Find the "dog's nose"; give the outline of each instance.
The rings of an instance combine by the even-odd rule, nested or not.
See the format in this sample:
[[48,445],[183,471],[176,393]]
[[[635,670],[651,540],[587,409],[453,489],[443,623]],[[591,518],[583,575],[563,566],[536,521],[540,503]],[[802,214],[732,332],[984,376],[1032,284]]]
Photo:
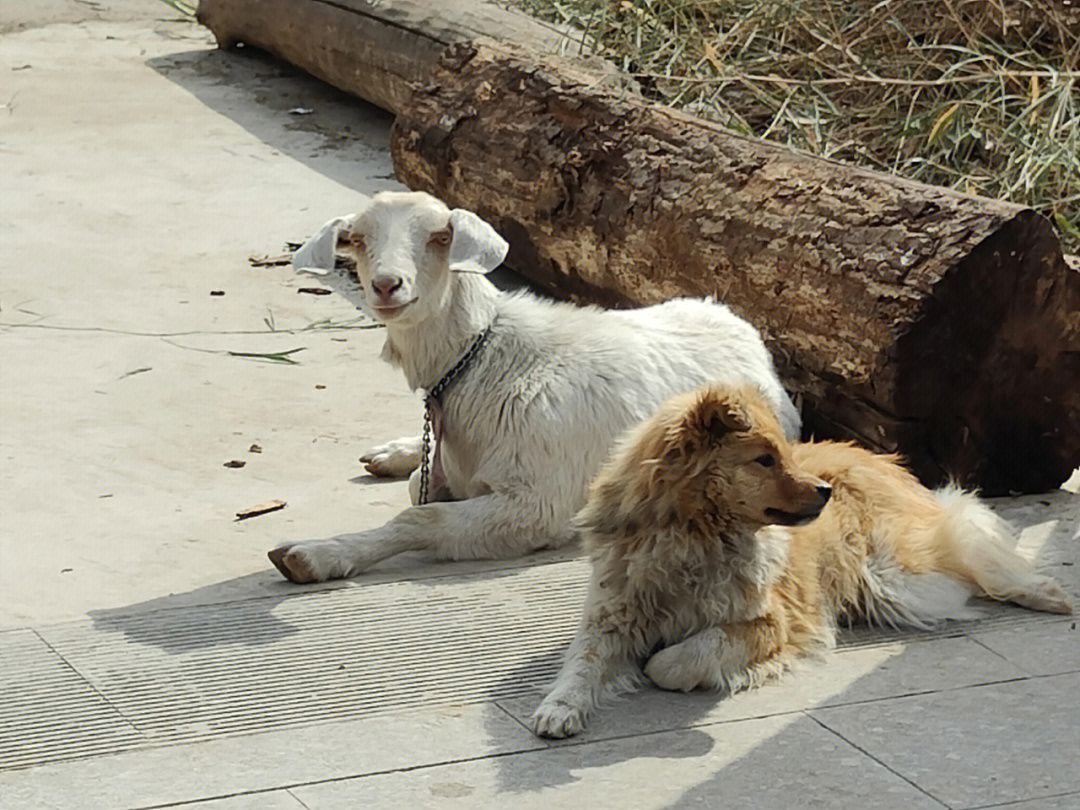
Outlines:
[[398,277],[387,275],[375,276],[371,281],[371,285],[374,292],[382,296],[389,296],[402,286],[402,279]]
[[823,506],[830,500],[832,488],[828,485],[820,485],[816,487],[817,493],[822,502]]

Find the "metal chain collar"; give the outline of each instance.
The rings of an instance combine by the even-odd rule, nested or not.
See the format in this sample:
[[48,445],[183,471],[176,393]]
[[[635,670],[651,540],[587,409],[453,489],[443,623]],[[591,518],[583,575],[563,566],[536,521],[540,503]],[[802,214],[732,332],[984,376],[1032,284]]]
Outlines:
[[490,325],[476,337],[471,345],[454,366],[442,376],[425,396],[425,410],[420,459],[420,475],[418,504],[428,504],[429,472],[429,457],[431,453],[432,415],[434,407],[441,404],[441,396],[446,389],[466,368],[484,345],[491,332]]

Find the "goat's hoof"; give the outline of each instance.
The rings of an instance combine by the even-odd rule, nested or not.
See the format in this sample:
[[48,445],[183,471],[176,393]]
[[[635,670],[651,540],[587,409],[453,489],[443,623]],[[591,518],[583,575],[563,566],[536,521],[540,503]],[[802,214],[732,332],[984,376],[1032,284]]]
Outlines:
[[290,545],[283,545],[268,552],[269,559],[284,577],[295,584],[307,584],[319,581],[309,563]]
[[406,477],[419,466],[419,459],[417,447],[417,441],[413,438],[405,438],[392,441],[366,452],[359,460],[365,467],[366,471],[376,476],[397,478]]

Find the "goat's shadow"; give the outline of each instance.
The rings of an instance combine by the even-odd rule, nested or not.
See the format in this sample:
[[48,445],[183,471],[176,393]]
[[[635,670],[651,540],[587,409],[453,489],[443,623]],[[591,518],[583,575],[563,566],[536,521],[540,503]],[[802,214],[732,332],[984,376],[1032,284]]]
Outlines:
[[[273,643],[301,632],[303,628],[280,618],[275,611],[287,600],[309,598],[321,593],[359,589],[403,582],[436,588],[463,582],[475,583],[496,580],[535,566],[570,561],[581,554],[578,545],[572,544],[558,549],[541,551],[527,557],[513,559],[451,562],[437,560],[424,552],[406,553],[381,563],[370,571],[352,578],[307,585],[296,585],[284,580],[267,560],[264,570],[197,588],[115,608],[90,611],[89,616],[97,630],[122,633],[129,640],[142,645],[149,645],[170,653],[182,653],[227,645],[256,646]],[[363,476],[368,485],[395,480]]]
[[276,617],[273,610],[284,600],[296,595],[271,569],[219,582],[179,594],[171,594],[117,608],[89,611],[96,630],[121,633],[129,640],[141,645],[148,645],[169,653],[184,653],[206,648],[230,645],[257,646],[278,641],[297,632],[298,628]]

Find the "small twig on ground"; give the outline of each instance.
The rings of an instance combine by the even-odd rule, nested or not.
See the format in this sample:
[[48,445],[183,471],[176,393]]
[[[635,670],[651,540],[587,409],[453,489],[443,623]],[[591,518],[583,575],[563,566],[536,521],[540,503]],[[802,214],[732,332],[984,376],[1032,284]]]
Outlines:
[[243,520],[282,509],[286,506],[286,502],[279,500],[272,500],[239,510],[235,513],[237,521]]

